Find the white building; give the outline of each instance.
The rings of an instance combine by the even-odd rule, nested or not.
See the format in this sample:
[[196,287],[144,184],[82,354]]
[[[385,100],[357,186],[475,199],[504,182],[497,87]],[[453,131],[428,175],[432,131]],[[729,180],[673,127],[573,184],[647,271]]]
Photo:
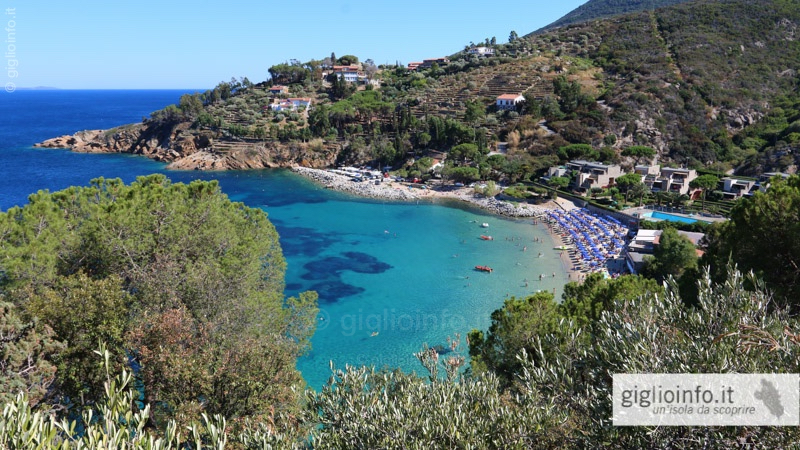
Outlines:
[[503,94],[498,96],[496,100],[496,105],[498,110],[511,110],[515,109],[517,104],[524,101],[526,99],[520,94]]
[[477,47],[472,47],[468,50],[468,54],[481,56],[482,57],[488,57],[494,55],[494,48],[487,47],[483,46]]
[[278,100],[276,99],[273,103],[269,105],[270,109],[274,111],[291,111],[296,110],[302,107],[309,109],[311,104],[312,100],[311,98],[288,98],[290,99]]
[[726,177],[721,180],[723,184],[723,195],[725,199],[736,199],[746,195],[750,195],[759,188],[754,188],[758,183],[754,180],[746,180]]

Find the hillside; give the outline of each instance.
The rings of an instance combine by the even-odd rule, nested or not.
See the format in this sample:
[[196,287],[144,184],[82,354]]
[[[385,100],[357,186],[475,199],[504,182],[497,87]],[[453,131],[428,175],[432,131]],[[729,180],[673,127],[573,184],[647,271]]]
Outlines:
[[690,0],[589,0],[589,1],[552,23],[530,34],[535,34],[561,27],[590,21],[593,20],[650,10],[686,2]]
[[[798,91],[800,9],[789,0],[698,1],[565,27],[500,44],[485,43],[495,54],[486,57],[470,53],[469,46],[446,60],[418,70],[360,62],[354,55],[271,66],[271,79],[258,84],[234,80],[198,96],[187,96],[141,123],[95,134],[88,142],[75,136],[48,142],[44,146],[70,146],[79,151],[125,151],[172,162],[176,168],[231,169],[301,165],[323,167],[335,164],[361,164],[389,166],[403,174],[425,175],[432,160],[419,157],[447,158],[442,175],[453,180],[492,179],[512,182],[536,178],[542,170],[575,155],[560,150],[571,144],[590,144],[592,152],[578,156],[630,165],[634,161],[619,156],[627,146],[644,145],[656,149],[661,162],[753,174],[771,171],[796,171],[795,149],[800,141],[800,97]],[[370,82],[357,85],[324,75],[336,64],[355,64]],[[502,94],[522,94],[525,100],[510,111],[496,108],[495,99]],[[307,99],[312,106],[273,112],[274,102]],[[288,86],[279,94],[268,92],[272,85]],[[504,154],[489,156],[490,151],[502,149]]]

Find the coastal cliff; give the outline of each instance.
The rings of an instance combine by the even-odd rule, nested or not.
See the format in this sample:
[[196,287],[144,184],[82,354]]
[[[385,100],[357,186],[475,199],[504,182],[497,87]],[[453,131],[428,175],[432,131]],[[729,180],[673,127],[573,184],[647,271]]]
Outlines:
[[193,129],[190,122],[179,122],[171,125],[160,122],[147,121],[141,124],[131,124],[107,130],[87,130],[46,140],[33,146],[43,148],[67,148],[75,152],[92,153],[125,153],[145,156],[157,161],[169,163],[167,169],[186,170],[234,170],[288,167],[299,165],[318,168],[331,166],[336,157],[336,152],[313,143],[294,142],[288,143],[251,139],[233,138],[214,131]]

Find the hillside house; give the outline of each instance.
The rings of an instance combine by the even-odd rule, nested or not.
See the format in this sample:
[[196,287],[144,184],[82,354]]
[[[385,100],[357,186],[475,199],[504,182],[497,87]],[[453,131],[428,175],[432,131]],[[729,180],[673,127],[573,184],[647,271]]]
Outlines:
[[432,67],[435,62],[439,66],[444,66],[450,62],[447,57],[442,57],[440,58],[424,59],[422,63],[418,68],[426,69]]
[[420,62],[410,62],[407,67],[409,71],[415,71],[424,63]]
[[333,66],[329,73],[322,74],[326,76],[331,73],[336,74],[339,78],[344,80],[349,83],[356,83],[363,80],[366,80],[366,76],[364,72],[361,71],[361,66],[358,64],[353,64],[346,66]]
[[290,98],[281,100],[276,99],[273,103],[269,105],[269,108],[274,111],[293,111],[301,108],[310,109],[312,98]]
[[289,90],[288,86],[278,85],[277,85],[270,87],[268,90],[269,93],[277,95],[282,94],[288,94]]
[[472,47],[468,49],[467,53],[471,55],[476,55],[482,57],[488,57],[493,56],[495,52],[493,48],[482,46],[477,47]]
[[619,165],[609,165],[581,160],[570,161],[566,165],[567,171],[574,171],[578,174],[573,180],[572,188],[577,191],[582,192],[587,192],[592,188],[596,187],[601,188],[607,188],[613,185],[616,179],[624,173]]
[[512,110],[516,108],[516,105],[525,100],[524,96],[520,94],[503,94],[498,96],[496,100],[496,105],[498,110]]

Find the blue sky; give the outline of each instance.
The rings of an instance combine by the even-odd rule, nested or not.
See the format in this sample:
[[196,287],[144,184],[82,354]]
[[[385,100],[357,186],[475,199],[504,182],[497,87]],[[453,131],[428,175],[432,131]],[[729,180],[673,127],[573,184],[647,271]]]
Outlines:
[[162,88],[211,88],[220,81],[245,76],[255,82],[267,79],[270,65],[294,59],[304,61],[323,58],[333,52],[338,56],[353,54],[362,59],[373,59],[377,64],[413,61],[452,54],[471,41],[477,42],[495,36],[498,42],[506,42],[512,29],[521,36],[554,21],[587,0],[497,2],[465,0],[460,1],[376,0],[278,1],[260,0],[222,1],[142,0],[56,2],[51,0],[1,0],[0,25],[13,20],[13,28],[0,29],[8,47],[8,36],[15,41],[13,58],[6,56],[6,67],[15,58],[17,75],[14,81],[20,87],[49,86],[69,89]]

